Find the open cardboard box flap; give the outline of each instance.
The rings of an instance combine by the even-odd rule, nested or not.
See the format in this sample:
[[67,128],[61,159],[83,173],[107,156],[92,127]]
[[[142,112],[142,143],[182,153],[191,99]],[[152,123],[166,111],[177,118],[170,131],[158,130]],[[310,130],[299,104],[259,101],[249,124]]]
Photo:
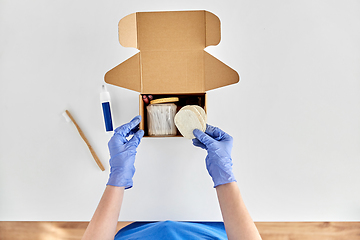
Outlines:
[[203,50],[208,46],[217,45],[220,41],[220,21],[217,16],[207,11],[170,11],[166,12],[139,12],[128,15],[119,21],[119,40],[121,45],[125,47],[134,47],[141,51],[117,66],[106,73],[105,78],[105,82],[118,86],[137,91],[143,94],[203,93],[209,90],[239,82],[239,76],[236,71],[232,69],[222,62]]

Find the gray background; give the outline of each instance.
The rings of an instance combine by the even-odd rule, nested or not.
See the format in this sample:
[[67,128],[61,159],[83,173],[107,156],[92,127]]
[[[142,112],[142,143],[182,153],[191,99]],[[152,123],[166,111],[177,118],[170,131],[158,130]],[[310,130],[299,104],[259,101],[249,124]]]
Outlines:
[[[105,187],[109,172],[107,143],[112,134],[105,134],[99,97],[104,75],[107,71],[135,54],[138,50],[122,47],[118,41],[117,23],[123,17],[136,11],[179,10],[208,10],[217,15],[222,23],[222,39],[220,44],[205,50],[239,72],[241,79],[240,83],[208,92],[208,122],[223,129],[234,137],[233,160],[235,174],[244,199],[255,221],[331,221],[360,220],[360,194],[358,190],[360,162],[360,1],[214,1],[105,1],[48,1],[0,0],[0,6],[0,220],[90,220]],[[192,146],[191,141],[181,138],[160,138],[156,139],[144,139],[138,149],[133,188],[126,191],[119,220],[222,220],[215,193],[204,163],[206,152]],[[138,93],[113,86],[108,86],[112,99],[114,122],[117,127],[138,114]],[[67,123],[61,115],[66,108],[71,111],[106,167],[105,173],[100,171],[72,123]]]

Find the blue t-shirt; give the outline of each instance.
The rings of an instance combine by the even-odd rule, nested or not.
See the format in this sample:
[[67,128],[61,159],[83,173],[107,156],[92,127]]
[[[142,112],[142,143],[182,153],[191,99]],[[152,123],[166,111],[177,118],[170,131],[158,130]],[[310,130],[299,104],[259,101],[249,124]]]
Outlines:
[[173,240],[210,239],[227,239],[225,228],[223,222],[184,222],[164,221],[162,222],[135,222],[119,230],[114,239],[119,240],[128,239],[126,240],[135,239],[143,239],[147,240],[153,239],[160,240],[162,239]]

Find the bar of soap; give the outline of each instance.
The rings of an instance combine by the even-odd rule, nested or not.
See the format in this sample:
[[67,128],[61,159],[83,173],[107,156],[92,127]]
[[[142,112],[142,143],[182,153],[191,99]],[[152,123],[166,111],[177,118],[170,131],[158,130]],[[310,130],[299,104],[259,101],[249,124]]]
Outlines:
[[177,128],[182,135],[186,138],[191,139],[192,139],[196,137],[192,134],[194,129],[198,129],[204,132],[205,132],[206,128],[206,125],[207,117],[205,112],[204,109],[197,105],[189,105],[182,107],[175,116],[174,121]]

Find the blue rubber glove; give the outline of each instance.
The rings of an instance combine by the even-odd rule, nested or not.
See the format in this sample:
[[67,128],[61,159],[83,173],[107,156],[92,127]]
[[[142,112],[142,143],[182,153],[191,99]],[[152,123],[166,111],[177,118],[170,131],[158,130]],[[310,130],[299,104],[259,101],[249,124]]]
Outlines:
[[[135,160],[136,150],[144,134],[144,130],[139,130],[138,126],[141,120],[141,116],[137,116],[129,122],[115,129],[114,134],[110,140],[108,144],[110,155],[110,174],[109,179],[107,185],[122,187],[126,189],[133,187],[133,181],[132,179],[135,172],[134,164]],[[133,137],[129,140],[126,138],[133,134]]]
[[233,144],[233,139],[231,136],[220,129],[207,124],[205,133],[198,129],[194,129],[193,133],[196,138],[193,141],[193,145],[200,147],[207,150],[208,154],[206,158],[206,167],[214,183],[214,187],[224,184],[232,182],[237,182],[232,171],[232,165],[231,152]]

